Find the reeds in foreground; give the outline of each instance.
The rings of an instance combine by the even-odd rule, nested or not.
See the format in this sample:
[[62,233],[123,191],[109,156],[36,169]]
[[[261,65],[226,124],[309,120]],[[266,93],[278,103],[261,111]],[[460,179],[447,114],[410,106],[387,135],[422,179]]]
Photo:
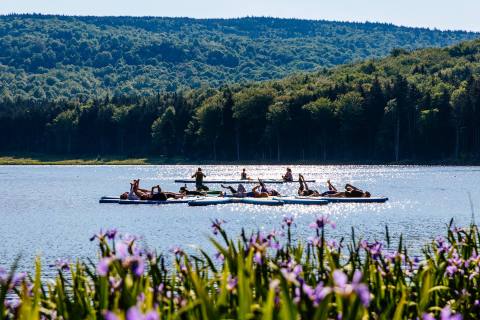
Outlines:
[[81,261],[74,263],[57,261],[58,274],[53,281],[42,282],[40,262],[36,260],[36,272],[33,276],[0,270],[0,318],[41,319],[264,319],[480,319],[480,277],[479,232],[476,224],[465,229],[453,227],[451,221],[445,238],[437,238],[425,247],[421,257],[409,257],[401,239],[393,250],[387,228],[385,243],[369,242],[355,238],[353,231],[351,240],[335,242],[326,239],[327,229],[336,226],[326,217],[320,217],[310,225],[314,232],[307,242],[292,240],[293,217],[285,217],[280,230],[266,234],[259,232],[248,235],[244,232],[237,238],[230,238],[222,227],[224,222],[216,219],[212,222],[213,236],[211,241],[218,252],[212,256],[201,250],[194,254],[187,254],[179,247],[164,255],[146,251],[139,247],[135,237],[119,235],[116,230],[101,232],[93,237],[99,244],[99,262]]

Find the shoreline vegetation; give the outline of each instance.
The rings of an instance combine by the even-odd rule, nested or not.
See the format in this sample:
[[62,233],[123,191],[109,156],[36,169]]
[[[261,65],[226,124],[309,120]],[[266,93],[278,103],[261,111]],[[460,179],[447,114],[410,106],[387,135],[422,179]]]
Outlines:
[[445,48],[412,51],[394,50],[387,58],[365,61],[308,74],[300,74],[280,80],[230,85],[215,89],[210,87],[174,92],[160,92],[155,96],[125,96],[93,97],[89,100],[36,99],[0,93],[0,135],[3,139],[0,149],[0,154],[13,153],[31,153],[60,154],[70,158],[79,155],[121,155],[126,158],[133,155],[164,155],[170,159],[209,159],[213,162],[254,159],[258,162],[281,163],[293,159],[322,160],[326,163],[344,159],[360,163],[364,160],[374,163],[442,163],[455,159],[459,163],[480,161],[480,39]]
[[165,255],[139,247],[140,238],[111,229],[94,235],[90,240],[99,242],[99,252],[96,261],[78,261],[56,260],[57,272],[56,280],[42,281],[40,260],[36,259],[35,274],[17,273],[14,265],[10,273],[0,268],[0,318],[7,319],[86,319],[130,320],[143,319],[319,319],[395,319],[450,320],[477,319],[480,315],[480,292],[477,287],[480,280],[480,234],[477,226],[472,224],[467,228],[454,227],[452,218],[448,227],[446,237],[438,237],[425,246],[420,256],[409,255],[401,236],[394,242],[386,226],[384,242],[370,242],[356,237],[354,228],[349,239],[330,240],[329,233],[337,225],[326,216],[319,216],[310,225],[312,236],[306,241],[296,239],[297,227],[292,216],[284,216],[281,227],[268,233],[258,231],[250,234],[243,230],[237,238],[230,238],[224,228],[225,221],[214,219],[211,225],[213,236],[209,239],[217,252],[211,255],[199,248],[192,249],[195,253],[186,252],[180,247],[174,247]]
[[0,165],[70,165],[74,166],[81,165],[176,165],[208,165],[212,164],[229,165],[326,165],[422,165],[429,166],[433,165],[442,166],[476,166],[480,165],[480,160],[459,160],[449,159],[438,161],[426,161],[404,160],[396,162],[367,161],[350,161],[342,160],[344,161],[288,160],[282,161],[262,160],[222,161],[189,159],[178,157],[171,158],[159,156],[154,157],[148,156],[133,158],[112,155],[106,156],[88,156],[68,157],[60,155],[30,154],[8,154],[6,155],[0,155]]

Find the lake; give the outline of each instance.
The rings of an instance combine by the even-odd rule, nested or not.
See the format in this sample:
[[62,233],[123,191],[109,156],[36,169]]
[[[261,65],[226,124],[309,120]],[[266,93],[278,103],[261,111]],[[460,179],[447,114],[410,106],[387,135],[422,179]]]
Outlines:
[[[384,240],[385,225],[389,226],[391,237],[397,241],[399,235],[403,234],[409,248],[418,252],[424,244],[436,236],[445,234],[446,225],[453,216],[458,225],[468,225],[472,218],[468,195],[470,191],[475,209],[480,207],[480,167],[400,166],[291,166],[294,174],[303,173],[307,179],[316,179],[318,183],[310,184],[311,189],[325,190],[325,182],[329,177],[339,188],[348,182],[377,195],[388,196],[391,200],[384,204],[330,204],[326,206],[300,206],[266,207],[239,204],[207,207],[189,207],[183,204],[126,206],[115,204],[98,204],[99,198],[104,195],[118,195],[129,188],[129,180],[140,177],[142,187],[160,184],[164,190],[178,191],[179,185],[172,182],[177,178],[187,178],[197,167],[184,165],[169,166],[0,166],[0,266],[8,268],[17,256],[21,255],[19,270],[32,270],[35,255],[41,255],[46,273],[53,272],[53,267],[47,267],[59,258],[75,259],[96,256],[96,244],[88,239],[96,232],[114,227],[121,231],[141,236],[145,246],[165,252],[177,244],[192,251],[196,245],[211,250],[208,241],[211,219],[218,218],[227,221],[225,227],[230,234],[239,233],[242,227],[251,232],[258,229],[268,232],[275,228],[279,230],[283,216],[289,214],[295,217],[296,226],[293,233],[305,241],[314,232],[307,227],[318,215],[328,215],[337,223],[337,229],[328,231],[328,236],[339,240],[342,236],[349,237],[353,226],[356,230],[356,235],[368,239]],[[202,168],[209,178],[238,178],[244,166],[251,177],[274,178],[282,176],[285,166],[245,166],[209,165]],[[275,186],[283,194],[295,194],[299,185],[295,183]],[[220,186],[210,185],[212,190]]]

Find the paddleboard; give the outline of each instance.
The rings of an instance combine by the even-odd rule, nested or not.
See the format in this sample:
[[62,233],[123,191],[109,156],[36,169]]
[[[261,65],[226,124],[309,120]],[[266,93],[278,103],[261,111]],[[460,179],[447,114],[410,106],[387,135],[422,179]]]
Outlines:
[[[230,180],[226,179],[224,180],[218,179],[214,179],[216,180],[205,180],[204,179],[203,184],[257,184],[259,180],[236,180],[234,179]],[[260,180],[266,184],[273,184],[294,183],[298,183],[298,181],[291,181],[287,182],[280,179],[267,179],[263,180],[264,179]],[[182,183],[193,184],[197,182],[193,179],[178,179],[173,181],[176,183]],[[311,183],[313,183],[317,181],[315,180],[306,180],[306,182]]]
[[117,197],[118,198],[112,197],[102,197],[99,201],[99,203],[104,203],[129,204],[182,204],[187,203],[192,200],[201,199],[200,197],[189,197],[181,199],[169,199],[165,201],[155,200],[123,200]]
[[157,200],[119,200],[118,203],[123,205],[140,204],[155,204],[159,205],[168,204],[184,204],[189,202],[192,201],[192,198],[185,198],[183,199],[169,199],[165,201]]
[[[380,197],[360,198],[356,198],[334,197],[317,197],[313,199],[325,200],[331,203],[383,203],[389,200],[387,197]],[[302,197],[298,196],[295,198],[300,199],[310,199],[310,197]]]
[[285,204],[306,205],[325,205],[329,203],[327,200],[315,198],[307,198],[287,197],[274,197],[274,199],[282,201]]
[[205,206],[214,205],[227,204],[232,203],[232,199],[234,198],[225,198],[217,197],[219,198],[209,199],[202,199],[192,200],[188,202],[188,205],[191,206]]
[[226,198],[222,198],[221,197],[214,199],[201,199],[195,200],[188,202],[189,206],[206,206],[210,205],[229,204],[245,204],[260,205],[275,206],[279,206],[283,205],[283,201],[279,200],[267,198],[232,198],[230,197]]

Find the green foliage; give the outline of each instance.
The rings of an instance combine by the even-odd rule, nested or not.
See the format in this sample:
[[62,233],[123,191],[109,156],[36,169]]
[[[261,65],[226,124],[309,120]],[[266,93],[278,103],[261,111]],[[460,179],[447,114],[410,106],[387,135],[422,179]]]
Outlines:
[[161,93],[148,97],[135,95],[98,98],[86,101],[62,100],[58,101],[14,98],[7,89],[2,91],[5,95],[0,101],[0,136],[4,141],[0,145],[0,152],[36,152],[70,155],[118,155],[134,157],[153,155],[178,156],[191,159],[238,160],[296,160],[349,161],[353,160],[385,162],[396,161],[440,161],[444,160],[475,161],[480,160],[480,77],[480,40],[441,49],[426,49],[393,55],[387,58],[356,63],[308,74],[298,74],[284,79],[253,83]]
[[[391,53],[397,56],[401,52],[423,47],[443,46],[478,37],[477,33],[454,31],[445,32],[425,29],[400,27],[386,24],[337,22],[266,18],[215,19],[108,17],[78,17],[31,15],[0,15],[0,42],[2,46],[0,57],[0,82],[12,97],[43,99],[71,98],[84,100],[93,97],[111,95],[154,95],[159,91],[174,91],[186,88],[198,88],[206,85],[216,87],[226,83],[270,80],[301,71],[310,71],[368,58],[385,56],[395,48],[404,48]],[[450,55],[459,56],[476,53],[476,48],[465,44],[450,51]],[[372,72],[371,65],[366,65],[367,71]]]
[[176,144],[175,137],[176,133],[175,126],[175,109],[171,106],[165,110],[162,116],[158,118],[153,122],[152,127],[152,142],[156,150],[159,150],[165,154],[171,156],[176,152]]
[[386,230],[387,244],[356,239],[353,231],[350,243],[327,240],[330,222],[326,217],[317,217],[315,234],[307,243],[292,241],[291,234],[296,231],[292,218],[284,218],[283,228],[289,233],[287,238],[276,230],[266,235],[256,231],[249,236],[243,231],[238,240],[230,238],[222,226],[223,221],[213,220],[214,235],[210,242],[218,252],[215,259],[201,249],[188,254],[180,248],[173,248],[171,255],[147,251],[139,247],[135,237],[119,235],[115,229],[95,235],[99,243],[98,263],[79,261],[73,263],[63,260],[57,260],[58,273],[55,279],[42,280],[40,260],[36,260],[34,277],[0,271],[0,318],[5,319],[177,319],[338,319],[432,319],[441,315],[441,319],[478,319],[480,293],[478,289],[480,259],[478,255],[480,234],[477,226],[472,224],[469,228],[458,228],[450,225],[445,238],[439,237],[426,246],[420,256],[409,256],[400,236],[396,250]]

